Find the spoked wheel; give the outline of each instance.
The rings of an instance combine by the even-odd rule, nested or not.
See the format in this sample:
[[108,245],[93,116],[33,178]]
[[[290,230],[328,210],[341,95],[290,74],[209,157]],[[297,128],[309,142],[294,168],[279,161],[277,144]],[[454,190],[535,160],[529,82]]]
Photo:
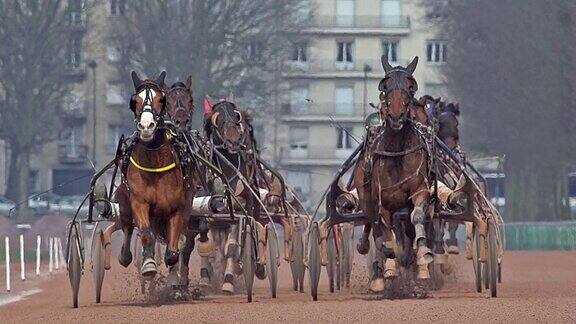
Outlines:
[[303,292],[304,272],[305,272],[304,259],[304,251],[302,239],[302,234],[300,230],[294,232],[291,243],[292,259],[290,262],[290,266],[292,274],[293,282],[293,290]]
[[79,242],[80,237],[77,228],[77,223],[72,223],[68,240],[68,256],[67,260],[68,266],[68,273],[72,290],[73,307],[78,309],[78,296],[80,285],[80,281],[82,273],[81,254]]
[[488,221],[488,261],[486,264],[489,271],[489,286],[491,293],[491,297],[497,297],[497,291],[498,269],[498,257],[497,242],[496,225],[491,217]]
[[318,223],[314,222],[311,226],[311,229],[309,237],[308,248],[308,263],[311,293],[313,300],[317,302],[318,296],[318,288],[319,280],[321,272],[321,263],[319,242],[319,232]]
[[274,227],[273,229],[274,223],[269,223],[266,229],[267,233],[267,260],[266,264],[268,277],[270,285],[270,289],[272,298],[276,298],[277,290],[278,278],[279,254],[278,245],[278,241]]
[[338,266],[337,259],[337,253],[335,243],[335,238],[333,232],[331,231],[328,237],[328,261],[327,270],[329,285],[329,291],[333,294],[337,278],[337,270]]
[[473,242],[472,246],[473,258],[472,257],[474,271],[475,275],[475,281],[476,291],[481,294],[482,290],[482,265],[479,261],[480,242],[479,241],[479,231],[475,225],[473,228]]
[[101,303],[101,296],[102,286],[104,278],[105,273],[104,264],[104,246],[102,241],[103,231],[99,230],[94,237],[95,240],[92,247],[92,267],[94,283],[95,287],[96,299],[96,303]]
[[245,282],[246,291],[247,295],[247,301],[252,303],[253,287],[255,271],[255,264],[256,260],[255,255],[255,247],[253,235],[251,225],[247,224],[245,228],[244,239],[242,253],[242,270]]

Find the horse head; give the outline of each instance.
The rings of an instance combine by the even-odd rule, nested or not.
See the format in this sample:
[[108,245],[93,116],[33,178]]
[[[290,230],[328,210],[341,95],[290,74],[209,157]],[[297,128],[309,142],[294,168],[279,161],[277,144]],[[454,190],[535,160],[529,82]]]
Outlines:
[[223,101],[214,105],[212,109],[212,113],[206,121],[205,128],[208,136],[215,145],[225,148],[231,153],[237,153],[247,146],[250,133],[249,116],[245,113],[238,110],[235,104],[229,101]]
[[394,130],[400,130],[409,117],[410,107],[413,105],[414,95],[418,88],[417,82],[413,76],[415,70],[418,62],[418,57],[415,57],[411,63],[406,67],[399,66],[393,67],[389,64],[387,56],[383,55],[381,58],[383,68],[385,72],[385,76],[380,82],[378,88],[381,91],[380,96],[380,113],[382,120]]
[[142,80],[135,71],[132,71],[132,79],[135,91],[130,100],[130,108],[134,114],[139,137],[143,142],[150,142],[153,138],[159,124],[163,123],[165,104],[165,99],[163,90],[166,73],[164,70],[156,79],[146,79]]
[[459,147],[459,120],[458,120],[460,112],[458,103],[450,103],[443,105],[439,112],[438,119],[439,127],[438,132],[438,136],[450,149],[455,150]]
[[192,116],[194,105],[193,106],[192,87],[192,79],[190,75],[185,83],[181,82],[174,83],[166,92],[166,110],[169,117],[180,130],[185,131],[187,128]]

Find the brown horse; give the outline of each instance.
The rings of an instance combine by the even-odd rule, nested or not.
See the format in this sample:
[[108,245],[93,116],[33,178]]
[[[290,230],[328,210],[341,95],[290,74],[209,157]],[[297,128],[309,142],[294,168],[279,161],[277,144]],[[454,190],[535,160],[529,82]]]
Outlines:
[[166,90],[166,106],[167,114],[175,125],[177,127],[184,132],[188,130],[189,124],[192,118],[193,109],[194,107],[192,93],[192,78],[190,75],[187,79],[186,83],[180,82],[174,83],[170,88]]
[[373,291],[382,291],[384,287],[384,277],[396,276],[396,241],[392,228],[392,215],[405,207],[413,206],[410,218],[415,230],[416,260],[418,267],[417,279],[429,279],[428,265],[433,259],[433,255],[427,244],[425,227],[426,213],[430,196],[428,178],[428,155],[414,126],[412,113],[420,111],[415,107],[414,95],[417,90],[417,83],[412,75],[417,65],[417,57],[406,67],[397,66],[393,67],[389,64],[386,56],[382,56],[382,65],[386,74],[379,84],[380,96],[380,115],[384,125],[368,150],[364,177],[372,180],[363,182],[365,198],[361,202],[362,208],[371,222],[377,256],[373,265],[374,273],[370,286]]
[[[166,241],[165,264],[171,267],[179,261],[178,242],[185,226],[187,226],[189,217],[190,198],[194,196],[190,185],[188,190],[184,178],[187,171],[183,167],[171,141],[171,134],[163,125],[165,114],[165,99],[163,91],[165,71],[155,80],[141,80],[136,73],[132,71],[132,77],[135,93],[130,100],[130,108],[134,114],[137,125],[138,137],[128,153],[130,161],[124,165],[124,179],[116,194],[120,207],[120,218],[125,238],[119,262],[127,267],[132,258],[129,248],[130,237],[135,223],[141,234],[143,262],[140,270],[142,275],[147,277],[154,276],[157,272],[157,266],[154,257],[154,243],[156,238]],[[193,244],[193,239],[189,239],[186,245]]]

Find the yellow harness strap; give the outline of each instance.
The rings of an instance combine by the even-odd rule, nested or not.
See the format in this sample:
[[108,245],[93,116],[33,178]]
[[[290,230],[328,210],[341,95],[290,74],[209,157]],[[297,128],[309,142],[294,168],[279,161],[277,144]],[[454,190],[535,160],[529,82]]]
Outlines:
[[132,156],[130,156],[130,162],[138,169],[147,172],[156,173],[160,173],[168,171],[173,169],[176,167],[176,163],[173,163],[167,166],[159,168],[147,168],[140,165],[134,160]]

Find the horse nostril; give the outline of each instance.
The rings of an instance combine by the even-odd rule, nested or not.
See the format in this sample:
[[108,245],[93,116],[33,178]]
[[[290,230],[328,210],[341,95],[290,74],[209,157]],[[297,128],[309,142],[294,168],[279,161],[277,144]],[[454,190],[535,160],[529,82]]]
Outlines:
[[144,125],[143,127],[142,123],[138,123],[137,125],[137,129],[141,131],[142,130],[144,129]]
[[149,129],[154,129],[156,125],[154,122],[151,122],[148,128]]

